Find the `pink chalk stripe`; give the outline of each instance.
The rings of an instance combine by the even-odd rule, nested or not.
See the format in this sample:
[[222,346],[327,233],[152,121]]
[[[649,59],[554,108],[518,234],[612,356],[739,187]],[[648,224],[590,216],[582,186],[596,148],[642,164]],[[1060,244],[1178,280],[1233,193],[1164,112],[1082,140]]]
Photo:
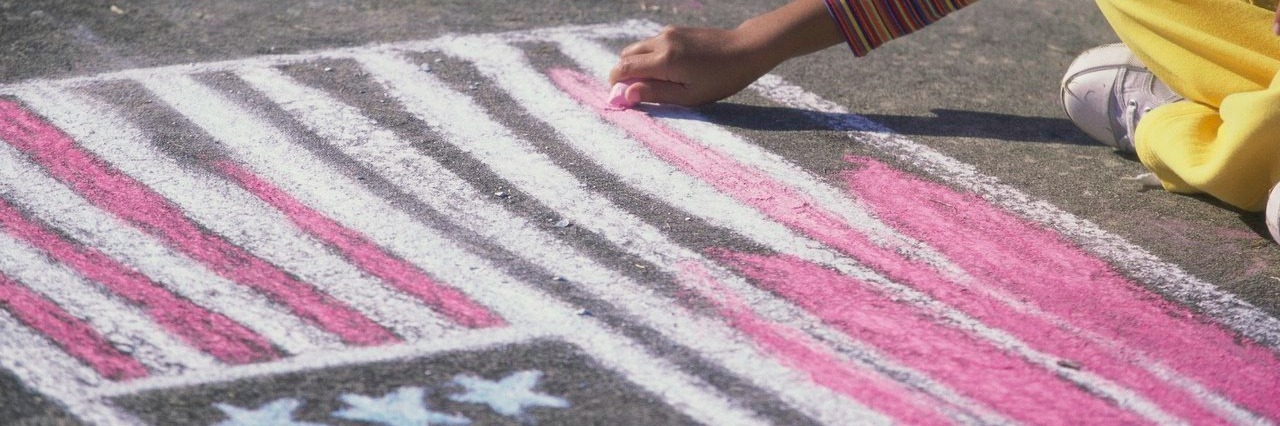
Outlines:
[[0,199],[0,229],[40,249],[56,260],[69,266],[87,279],[100,283],[131,302],[142,307],[149,316],[167,330],[191,345],[227,363],[240,364],[276,359],[279,355],[266,339],[224,316],[206,310],[169,292],[139,273],[129,269],[94,248],[75,244],[60,237],[25,217],[7,201]]
[[876,411],[889,415],[904,424],[925,425],[951,424],[951,420],[938,410],[944,402],[907,388],[902,384],[877,373],[854,367],[819,349],[819,344],[800,332],[760,317],[730,289],[717,281],[701,264],[686,261],[681,266],[680,285],[694,290],[704,299],[713,303],[718,314],[729,321],[731,326],[745,334],[784,365],[808,374],[815,383],[863,403]]
[[81,148],[69,136],[12,102],[0,99],[0,138],[29,156],[44,167],[54,177],[65,183],[95,205],[165,241],[171,246],[208,266],[220,275],[271,296],[276,302],[289,307],[296,314],[352,344],[369,345],[397,342],[398,338],[387,330],[335,299],[294,278],[219,236],[205,231],[185,216],[183,212],[146,186],[119,172]]
[[1150,392],[1157,402],[1179,408],[1170,411],[1199,420],[1214,419],[1213,415],[1191,402],[1190,395],[1174,391],[1147,372],[1114,357],[1097,355],[1098,350],[1076,336],[1068,335],[1045,321],[1020,314],[1001,304],[978,300],[931,267],[905,258],[894,251],[874,244],[864,235],[836,215],[821,208],[809,198],[760,172],[742,164],[722,153],[694,142],[638,111],[613,111],[604,103],[602,87],[590,77],[568,70],[551,70],[551,77],[564,91],[595,110],[607,120],[623,128],[661,158],[786,225],[841,251],[880,271],[890,278],[927,292],[980,318],[985,317],[974,313],[1000,312],[1006,318],[1016,319],[1003,324],[1018,328],[1020,338],[1028,339],[1033,347],[1041,348],[1046,346],[1069,352],[1060,356],[1073,359],[1087,354],[1089,360],[1108,361],[1124,382],[1142,392]]
[[954,389],[988,405],[1013,418],[1033,424],[1126,424],[1143,423],[1142,419],[1088,395],[1045,370],[1018,359],[1010,357],[999,348],[956,329],[931,321],[909,306],[889,299],[869,289],[867,284],[814,264],[793,257],[744,254],[712,249],[712,254],[730,264],[762,286],[797,304],[850,336],[877,346],[902,362],[947,384]]
[[283,213],[302,229],[336,248],[362,269],[403,291],[416,297],[458,323],[468,327],[480,328],[504,325],[504,321],[498,316],[457,290],[434,281],[423,272],[407,262],[391,255],[356,231],[347,228],[319,212],[302,203],[289,194],[244,168],[229,161],[219,161],[214,166],[247,190]]
[[116,349],[101,335],[84,322],[68,313],[52,302],[47,300],[4,275],[0,275],[0,307],[13,314],[17,319],[46,337],[74,357],[95,370],[99,374],[110,380],[122,380],[133,379],[147,376],[148,372],[141,363]]
[[[1091,331],[1133,347],[1220,392],[1249,409],[1273,419],[1280,419],[1280,360],[1274,352],[1245,338],[1239,338],[1215,324],[1119,275],[1111,266],[1077,247],[1059,235],[1006,212],[975,195],[958,193],[944,186],[914,178],[868,158],[849,157],[858,169],[845,175],[848,185],[881,216],[905,233],[930,244],[973,275]],[[1089,369],[1106,368],[1082,357],[1083,364]]]

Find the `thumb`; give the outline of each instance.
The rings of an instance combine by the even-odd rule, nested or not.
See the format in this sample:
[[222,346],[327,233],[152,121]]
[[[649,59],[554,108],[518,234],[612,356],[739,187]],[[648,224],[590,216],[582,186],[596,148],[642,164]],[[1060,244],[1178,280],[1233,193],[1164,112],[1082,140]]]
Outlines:
[[655,80],[643,80],[632,84],[625,90],[625,97],[628,102],[633,104],[642,102],[653,103],[665,103],[689,106],[693,105],[692,93],[683,85],[669,81]]

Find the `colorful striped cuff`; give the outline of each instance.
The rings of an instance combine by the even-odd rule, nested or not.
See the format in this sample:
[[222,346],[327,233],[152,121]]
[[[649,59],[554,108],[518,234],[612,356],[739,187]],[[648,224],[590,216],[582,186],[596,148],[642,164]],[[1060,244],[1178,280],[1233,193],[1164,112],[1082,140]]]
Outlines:
[[924,27],[961,8],[973,3],[978,0],[825,0],[826,6],[839,27],[842,34],[855,56],[862,56],[886,42]]

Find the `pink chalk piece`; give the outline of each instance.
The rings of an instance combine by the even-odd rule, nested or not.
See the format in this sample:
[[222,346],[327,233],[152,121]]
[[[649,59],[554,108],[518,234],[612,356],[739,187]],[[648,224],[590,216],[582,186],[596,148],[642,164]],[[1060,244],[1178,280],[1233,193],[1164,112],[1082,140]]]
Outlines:
[[[1221,421],[1187,391],[1170,385],[1155,377],[1121,349],[1105,348],[1079,335],[1069,333],[1045,319],[1014,308],[952,281],[933,266],[904,256],[893,249],[876,244],[854,226],[793,188],[723,153],[700,144],[645,115],[611,111],[597,94],[603,92],[598,82],[590,77],[570,70],[559,69],[549,72],[554,82],[570,96],[595,110],[607,121],[619,126],[659,157],[787,226],[836,249],[864,263],[895,281],[909,285],[988,324],[1011,332],[1038,350],[1054,354],[1065,359],[1087,362],[1091,370],[1136,390],[1176,415],[1206,423]],[[1055,406],[1065,411],[1044,410],[1039,420],[1045,421],[1072,412],[1068,406]],[[990,354],[1021,366],[1020,361],[1011,360],[1012,354],[995,351]],[[1052,393],[1033,392],[1027,395],[1033,398],[1055,399]],[[917,207],[898,206],[899,211],[921,210]],[[1012,388],[1019,388],[1015,378],[1007,377]],[[1068,320],[1078,319],[1073,315],[1063,315]],[[1033,413],[1017,413],[1016,418]],[[1049,388],[1035,388],[1043,392]]]
[[628,109],[633,107],[639,103],[631,100],[626,96],[627,89],[638,80],[625,80],[614,84],[609,93],[608,105],[616,110]]
[[170,292],[143,275],[116,261],[96,249],[66,240],[33,220],[25,217],[7,201],[0,199],[0,229],[40,249],[56,260],[75,270],[79,275],[101,284],[130,302],[141,307],[144,312],[168,331],[189,344],[228,364],[241,364],[272,360],[280,356],[267,339],[224,316],[207,310]]
[[923,425],[939,425],[953,423],[939,410],[943,403],[928,395],[908,388],[904,385],[868,368],[851,365],[820,349],[820,344],[799,331],[760,317],[732,290],[719,283],[702,264],[687,262],[681,265],[680,283],[683,287],[693,289],[704,299],[711,302],[719,313],[734,328],[750,337],[755,343],[784,365],[806,373],[815,383],[858,401],[877,411],[887,414],[904,424]]
[[[1226,330],[1214,322],[1167,300],[1117,273],[1109,264],[1091,255],[1057,233],[1035,225],[997,207],[976,195],[959,193],[944,186],[913,177],[868,157],[847,157],[857,168],[844,176],[851,189],[881,217],[905,233],[937,248],[955,263],[988,284],[997,286],[1089,331],[1118,342],[1176,370],[1254,412],[1272,419],[1280,419],[1280,366],[1278,355],[1257,343]],[[1098,357],[1098,351],[1072,353],[1088,347],[1061,348],[1061,353],[1081,361],[1089,370],[1113,377],[1134,389],[1161,390],[1154,383]],[[994,325],[1006,324],[1020,337],[1037,346],[1052,347],[1057,338],[1037,332],[1030,324],[1007,313],[991,312],[985,320]],[[1180,404],[1178,395],[1160,392],[1150,396],[1167,409],[1199,424],[1207,419],[1184,411],[1192,404]]]
[[213,166],[247,190],[283,213],[302,229],[337,248],[341,253],[362,269],[405,292],[416,297],[461,325],[475,328],[492,327],[505,325],[503,319],[455,289],[438,283],[409,263],[393,256],[357,232],[338,223],[332,219],[304,204],[286,192],[241,166],[228,161],[220,161]]
[[207,231],[187,217],[184,212],[150,188],[119,171],[79,146],[68,136],[12,101],[0,100],[0,139],[26,154],[55,178],[63,182],[94,205],[152,235],[230,280],[257,290],[290,309],[300,317],[337,336],[347,343],[359,345],[374,345],[400,342],[400,338],[339,300],[303,282],[220,236]]
[[81,362],[85,364],[104,377],[111,380],[127,380],[148,376],[148,372],[142,364],[111,345],[107,339],[82,320],[71,315],[54,303],[44,298],[4,275],[0,275],[0,308],[9,312],[21,322],[35,330]]

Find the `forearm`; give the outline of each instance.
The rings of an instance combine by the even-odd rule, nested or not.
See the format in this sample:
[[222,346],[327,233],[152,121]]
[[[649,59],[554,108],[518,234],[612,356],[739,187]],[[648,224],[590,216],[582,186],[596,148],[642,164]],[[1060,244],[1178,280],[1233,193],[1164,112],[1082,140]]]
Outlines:
[[796,0],[779,8],[744,21],[735,30],[750,38],[758,47],[767,61],[777,64],[789,59],[818,51],[837,44],[844,40],[837,25],[832,19],[823,0]]

